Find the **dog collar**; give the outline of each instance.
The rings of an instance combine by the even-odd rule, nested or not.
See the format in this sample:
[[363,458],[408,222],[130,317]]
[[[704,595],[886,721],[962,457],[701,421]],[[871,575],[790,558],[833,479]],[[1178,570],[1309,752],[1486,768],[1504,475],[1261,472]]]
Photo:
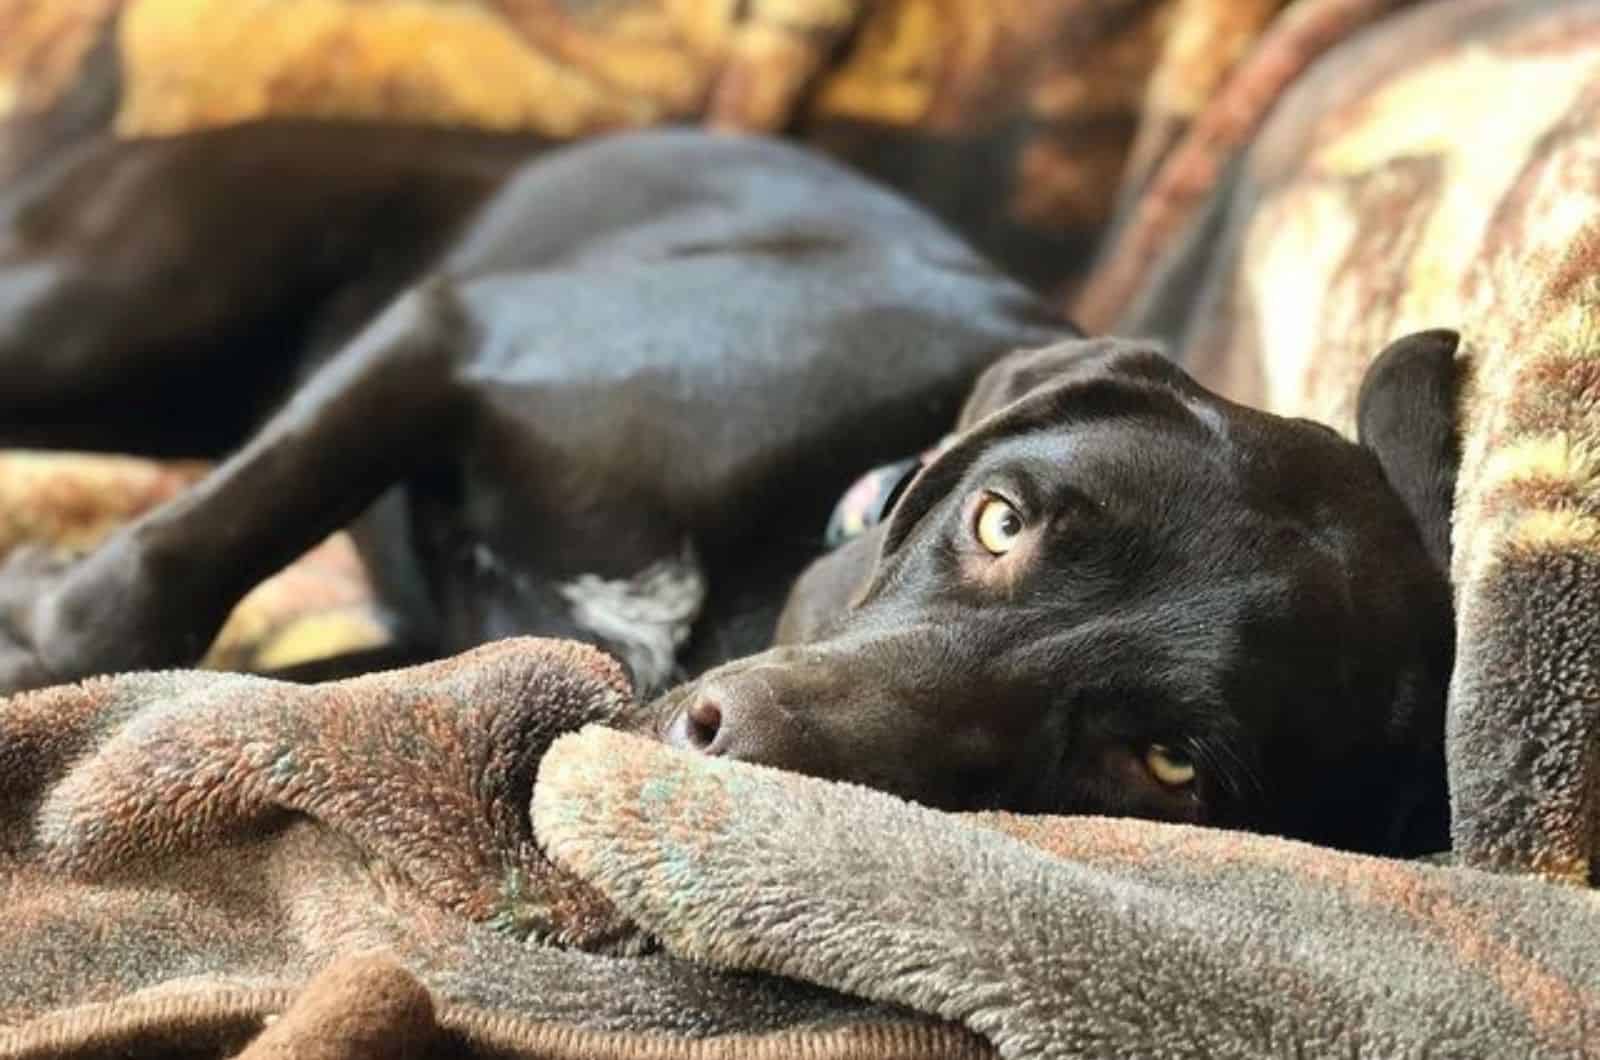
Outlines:
[[952,434],[946,436],[935,446],[915,456],[877,467],[865,473],[854,482],[835,506],[828,522],[824,537],[824,546],[831,550],[858,536],[884,519],[904,488],[920,469],[949,447],[956,436]]

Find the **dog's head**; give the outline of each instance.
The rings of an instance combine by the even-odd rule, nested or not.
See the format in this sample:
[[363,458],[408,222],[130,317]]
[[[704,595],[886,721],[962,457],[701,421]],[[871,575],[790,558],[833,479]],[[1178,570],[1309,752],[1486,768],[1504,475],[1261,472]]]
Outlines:
[[664,698],[656,715],[664,737],[683,747],[870,785],[944,808],[1129,815],[1266,830],[1357,848],[1404,852],[1444,841],[1443,707],[1453,647],[1451,601],[1445,574],[1455,458],[1453,334],[1431,331],[1399,341],[1374,363],[1360,396],[1361,445],[1311,421],[1280,418],[1221,400],[1151,348],[1119,340],[1080,340],[1003,359],[978,381],[954,440],[915,473],[882,523],[817,563],[798,583],[780,627],[780,647],[721,667]]

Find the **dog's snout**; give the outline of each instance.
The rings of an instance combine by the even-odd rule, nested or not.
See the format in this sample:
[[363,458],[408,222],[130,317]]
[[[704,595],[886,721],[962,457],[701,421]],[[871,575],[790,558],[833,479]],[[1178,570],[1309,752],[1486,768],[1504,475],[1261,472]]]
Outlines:
[[774,693],[764,680],[746,675],[724,675],[704,682],[690,693],[669,723],[664,735],[669,744],[681,749],[742,760],[761,761],[788,745],[785,712],[775,709]]

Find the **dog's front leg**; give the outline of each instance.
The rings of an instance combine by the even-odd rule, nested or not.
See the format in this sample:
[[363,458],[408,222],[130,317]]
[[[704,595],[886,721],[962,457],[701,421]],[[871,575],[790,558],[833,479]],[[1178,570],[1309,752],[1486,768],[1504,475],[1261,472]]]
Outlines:
[[82,560],[67,566],[39,562],[37,555],[14,556],[0,572],[0,690],[15,690],[121,670],[189,664],[200,657],[233,606],[251,587],[362,511],[387,487],[419,466],[457,429],[468,406],[456,371],[467,328],[452,291],[443,281],[433,281],[403,296],[318,372],[245,446],[187,492],[122,528]]

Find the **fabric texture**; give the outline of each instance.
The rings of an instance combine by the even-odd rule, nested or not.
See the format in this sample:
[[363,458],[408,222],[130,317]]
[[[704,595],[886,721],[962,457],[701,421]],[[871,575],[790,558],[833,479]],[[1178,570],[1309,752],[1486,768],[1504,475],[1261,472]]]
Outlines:
[[413,1056],[922,1058],[1197,1055],[1586,1055],[1600,1011],[1600,906],[1588,891],[1508,876],[1359,857],[1276,839],[1148,822],[938,813],[868,790],[680,752],[622,730],[641,724],[614,662],[572,643],[524,639],[500,642],[443,662],[314,687],[200,672],[130,675],[20,695],[0,705],[0,866],[7,900],[0,909],[0,1057],[179,1055]]
[[269,118],[400,122],[531,134],[558,141],[659,124],[697,122],[723,130],[788,134],[844,158],[938,211],[985,251],[1046,289],[1077,281],[1111,209],[1130,156],[1136,173],[1150,170],[1287,0],[770,0],[686,3],[681,0],[189,0],[0,0],[0,178],[23,170],[86,137],[166,135]]

